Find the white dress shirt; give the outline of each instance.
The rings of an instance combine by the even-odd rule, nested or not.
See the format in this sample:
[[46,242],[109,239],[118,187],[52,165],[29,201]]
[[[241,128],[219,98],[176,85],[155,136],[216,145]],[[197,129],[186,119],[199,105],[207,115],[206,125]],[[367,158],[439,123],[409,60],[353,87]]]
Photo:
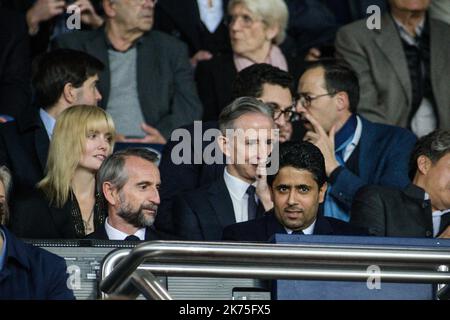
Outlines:
[[[316,222],[316,219],[310,226],[305,229],[302,230],[303,234],[308,235],[313,235]],[[288,234],[292,234],[293,230],[290,229],[286,227],[284,227],[286,231]]]
[[[248,197],[247,190],[250,184],[238,178],[233,176],[228,173],[227,168],[224,171],[224,178],[226,186],[230,194],[232,200],[236,222],[237,223],[241,222],[248,221]],[[257,201],[256,195],[254,200]]]
[[[206,27],[210,33],[214,33],[220,24],[223,18],[223,4],[222,0],[197,0],[201,20]],[[182,0],[185,1],[187,0]]]
[[[109,240],[123,240],[129,235],[111,226],[108,222],[108,218],[106,218],[105,223],[105,229],[108,236]],[[136,236],[142,241],[146,240],[145,239],[145,235],[146,229],[142,228],[137,230],[134,234]]]
[[[446,209],[448,210],[440,211],[436,211],[432,212],[433,231],[433,237],[436,237],[438,234],[440,230],[441,220],[442,215],[446,214],[446,213],[450,212],[450,209]],[[425,193],[425,200],[429,200],[430,198],[428,193]]]

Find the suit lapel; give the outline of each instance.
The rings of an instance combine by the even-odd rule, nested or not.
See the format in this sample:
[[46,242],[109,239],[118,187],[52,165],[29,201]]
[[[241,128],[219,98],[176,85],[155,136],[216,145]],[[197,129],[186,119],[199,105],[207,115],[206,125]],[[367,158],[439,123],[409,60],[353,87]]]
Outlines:
[[41,122],[42,125],[35,131],[35,143],[36,153],[38,157],[39,161],[41,167],[43,172],[45,172],[46,165],[49,148],[49,138],[44,126]]
[[149,123],[153,125],[157,118],[155,114],[157,108],[152,106],[152,102],[161,100],[160,95],[160,90],[158,90],[159,84],[163,81],[168,81],[167,77],[164,77],[160,67],[161,64],[158,62],[160,58],[158,54],[160,51],[157,46],[151,32],[143,36],[141,44],[137,44],[137,78],[138,94],[141,107],[145,120]]
[[333,234],[333,230],[331,225],[328,220],[324,217],[320,215],[317,215],[317,217],[313,233],[315,235],[328,235]]
[[212,207],[222,227],[222,228],[229,225],[236,223],[235,215],[232,200],[228,190],[222,177],[212,185],[210,190],[208,194],[208,200]]
[[384,14],[382,20],[381,30],[377,31],[379,34],[375,41],[379,48],[384,54],[386,58],[390,63],[392,68],[395,72],[407,98],[409,104],[411,103],[412,97],[412,86],[410,80],[409,71],[401,40],[399,39],[399,35],[392,17],[388,14]]
[[286,229],[281,225],[277,219],[273,210],[272,210],[268,212],[264,218],[266,223],[266,236],[267,240],[275,234],[287,234]]
[[[448,28],[441,28],[441,24],[439,24],[434,20],[429,18],[430,28],[430,60],[431,82],[434,95],[438,106],[443,106],[445,111],[444,112],[448,112],[448,110],[450,99],[448,99],[448,93],[444,94],[439,94],[439,92],[443,92],[441,88],[443,83],[446,83],[448,88],[449,76],[448,72],[442,72],[442,70],[450,70],[449,56],[448,55],[450,51],[450,42],[448,38]],[[442,108],[437,108],[440,113],[443,112]],[[438,117],[447,118],[439,114]]]

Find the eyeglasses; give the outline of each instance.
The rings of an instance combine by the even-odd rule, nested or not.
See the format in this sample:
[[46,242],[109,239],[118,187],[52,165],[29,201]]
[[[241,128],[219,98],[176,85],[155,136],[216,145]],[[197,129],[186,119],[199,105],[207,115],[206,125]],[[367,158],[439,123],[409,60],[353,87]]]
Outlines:
[[274,121],[277,121],[282,116],[284,116],[285,121],[291,121],[295,114],[295,102],[288,107],[283,110],[281,108],[277,103],[270,102],[266,104],[271,107],[274,113],[273,112],[273,117]]
[[227,22],[229,26],[234,25],[237,21],[239,18],[241,21],[242,27],[246,28],[250,28],[255,22],[262,21],[263,23],[263,20],[254,18],[252,16],[245,14],[241,15],[229,15],[227,19]]
[[318,95],[314,97],[312,97],[307,94],[303,93],[299,93],[298,101],[302,104],[303,107],[308,108],[311,106],[312,101],[313,101],[319,98],[327,96],[333,96],[338,92],[331,92],[333,93],[328,93],[320,95]]

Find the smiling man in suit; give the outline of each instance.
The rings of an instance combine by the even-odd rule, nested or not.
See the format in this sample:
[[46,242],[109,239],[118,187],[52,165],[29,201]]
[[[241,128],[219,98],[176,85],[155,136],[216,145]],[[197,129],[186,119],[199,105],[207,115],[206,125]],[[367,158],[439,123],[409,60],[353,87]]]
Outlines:
[[390,12],[383,15],[381,19],[381,28],[370,30],[365,19],[349,24],[338,31],[336,41],[336,51],[338,56],[346,60],[357,72],[361,88],[361,98],[358,108],[360,113],[372,121],[409,128],[420,137],[438,128],[444,129],[450,127],[450,121],[448,85],[450,81],[450,42],[448,38],[450,26],[443,22],[429,17],[427,13],[431,0],[389,0]]
[[119,141],[138,143],[165,143],[173,130],[201,118],[202,114],[202,106],[197,94],[186,46],[181,42],[163,33],[152,30],[156,0],[103,0],[106,22],[104,27],[96,30],[84,32],[75,32],[63,35],[56,41],[55,46],[80,50],[95,56],[107,66],[100,76],[99,86],[104,98],[101,105],[110,113],[116,125],[116,131],[120,133]]
[[223,234],[223,240],[267,242],[271,236],[277,233],[285,234],[328,235],[363,235],[362,231],[352,227],[347,223],[337,219],[325,217],[318,214],[319,205],[324,201],[327,188],[324,158],[319,148],[308,142],[287,142],[280,146],[279,159],[279,171],[275,174],[267,176],[271,198],[274,204],[274,208],[262,217],[255,220],[234,224],[225,228]]
[[187,192],[175,197],[172,209],[174,229],[175,234],[185,239],[192,240],[220,240],[224,227],[233,223],[250,220],[262,214],[273,207],[265,178],[262,172],[256,173],[261,167],[265,168],[267,160],[276,138],[274,130],[273,109],[257,99],[248,97],[243,97],[237,99],[223,110],[219,119],[219,125],[221,134],[218,138],[218,143],[221,150],[227,157],[226,167],[219,179],[196,190]]

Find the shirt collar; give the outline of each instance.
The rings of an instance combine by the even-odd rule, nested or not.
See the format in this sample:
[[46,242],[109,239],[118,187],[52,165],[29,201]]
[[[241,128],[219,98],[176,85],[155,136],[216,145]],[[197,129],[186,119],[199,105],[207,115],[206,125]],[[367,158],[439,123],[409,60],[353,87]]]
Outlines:
[[56,120],[56,119],[52,117],[49,113],[47,113],[44,109],[40,108],[39,113],[40,113],[40,117],[44,125],[49,138],[50,140],[52,135],[55,126]]
[[225,183],[229,192],[233,196],[238,199],[243,199],[246,194],[247,190],[250,185],[250,184],[236,177],[235,177],[228,173],[228,168],[225,168],[224,173],[224,177]]
[[[108,222],[108,218],[106,218],[105,223],[105,229],[108,236],[109,240],[124,240],[129,234],[123,232],[111,226]],[[144,241],[145,239],[145,234],[146,228],[142,228],[137,230],[134,234],[136,236],[141,240]]]
[[335,142],[336,148],[338,147],[347,140],[355,133],[357,126],[358,123],[357,118],[355,114],[352,114],[341,129],[336,133]]
[[397,19],[394,16],[393,19],[399,31],[401,37],[411,45],[413,45],[417,44],[417,40],[422,34],[425,27],[426,17],[419,23],[415,30],[416,35],[415,37],[410,34],[407,30],[405,26]]
[[111,50],[117,52],[124,53],[135,48],[143,42],[143,38],[145,34],[140,37],[134,41],[134,43],[125,51],[118,51],[112,44],[107,34],[106,29],[105,27],[104,29],[104,36],[105,40],[108,50]]
[[[313,235],[315,226],[317,220],[313,220],[315,221],[308,227],[302,230],[302,232],[306,235]],[[294,231],[286,227],[284,227],[287,233],[290,234]]]

